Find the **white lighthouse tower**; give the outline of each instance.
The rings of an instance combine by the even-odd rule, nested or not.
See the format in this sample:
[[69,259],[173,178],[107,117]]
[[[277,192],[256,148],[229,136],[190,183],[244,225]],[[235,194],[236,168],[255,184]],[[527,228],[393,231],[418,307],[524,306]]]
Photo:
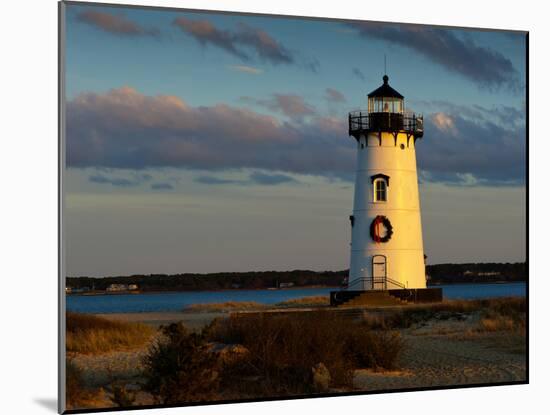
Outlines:
[[384,75],[382,85],[368,95],[368,111],[353,111],[349,115],[349,134],[357,140],[357,162],[353,214],[350,218],[352,228],[350,270],[348,280],[348,290],[361,290],[426,289],[425,267],[416,162],[416,141],[423,136],[423,117],[404,111],[404,97],[388,84],[389,77]]

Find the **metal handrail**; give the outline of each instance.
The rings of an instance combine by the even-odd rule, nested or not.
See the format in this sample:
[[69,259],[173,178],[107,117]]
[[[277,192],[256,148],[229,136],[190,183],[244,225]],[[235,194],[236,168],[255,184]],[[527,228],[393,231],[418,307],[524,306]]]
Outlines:
[[369,112],[365,110],[357,110],[349,113],[348,122],[349,120],[349,135],[354,135],[363,133],[383,131],[398,132],[404,132],[413,135],[418,138],[423,136],[424,129],[423,124],[423,114],[408,113],[404,114],[400,113],[391,113]]
[[357,284],[363,282],[369,282],[373,283],[374,281],[374,279],[372,278],[363,277],[355,279],[348,283],[347,288],[348,289]]
[[370,282],[372,286],[375,283],[384,283],[384,287],[387,288],[387,284],[388,282],[393,285],[397,286],[403,289],[407,289],[405,285],[391,278],[387,277],[376,278],[368,277],[361,277],[355,279],[348,283],[347,288],[348,289],[353,286],[361,282]]
[[386,277],[386,280],[392,284],[398,286],[403,289],[404,289],[408,288],[404,284],[400,282],[395,280],[388,277]]

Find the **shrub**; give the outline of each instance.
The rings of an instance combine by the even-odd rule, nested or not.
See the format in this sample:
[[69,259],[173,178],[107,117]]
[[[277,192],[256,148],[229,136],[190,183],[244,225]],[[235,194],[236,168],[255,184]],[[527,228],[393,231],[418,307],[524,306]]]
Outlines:
[[81,371],[71,360],[67,360],[66,367],[66,401],[68,407],[78,407],[80,403],[84,397],[84,391],[82,379],[82,375]]
[[403,341],[399,333],[390,331],[379,331],[375,332],[366,328],[362,328],[351,333],[347,345],[347,352],[355,367],[392,370],[396,368],[399,357],[404,347]]
[[482,310],[478,331],[521,331],[526,329],[526,302],[525,298],[504,298],[502,299],[496,299],[487,304],[485,309]]
[[131,323],[112,321],[98,316],[74,313],[67,313],[66,323],[67,327],[66,340],[67,352],[94,353],[100,353],[116,350],[140,347],[150,341],[155,332],[153,328],[144,324],[138,323]]
[[66,363],[66,404],[68,409],[75,409],[89,406],[90,401],[96,397],[98,391],[93,391],[85,387],[82,374],[82,370],[69,358]]
[[144,359],[144,376],[146,380],[144,389],[152,394],[159,403],[166,404],[194,401],[209,400],[216,396],[219,383],[218,373],[216,369],[217,362],[216,357],[209,349],[201,335],[196,333],[191,333],[180,323],[162,327],[162,333],[164,337],[150,347],[148,353]]
[[510,298],[504,298],[494,299],[487,304],[487,308],[488,312],[505,317],[509,317],[513,319],[517,319],[523,317],[527,310],[527,303],[525,298],[516,298],[512,297]]
[[321,363],[329,370],[332,387],[351,387],[353,378],[353,370],[358,366],[389,369],[394,367],[403,345],[401,340],[397,335],[376,333],[372,334],[368,327],[342,318],[333,313],[320,311],[313,313],[283,315],[262,313],[216,320],[203,333],[211,341],[241,344],[249,350],[250,356],[248,363],[225,369],[222,375],[224,384],[235,388],[235,377],[255,376],[258,380],[251,386],[257,388],[256,393],[273,396],[280,395],[314,393],[315,389],[312,369]]
[[[440,303],[411,305],[400,309],[383,312],[365,312],[363,316],[363,323],[372,329],[397,329],[408,328],[415,324],[425,322],[432,319],[443,320],[455,318],[464,318],[466,314],[476,313],[481,315],[481,319],[496,320],[508,319],[514,321],[514,327],[525,327],[526,298],[516,297],[509,298],[501,298],[466,300],[446,300]],[[509,323],[499,324],[503,328],[511,328]]]
[[122,383],[114,383],[111,385],[112,389],[112,397],[110,399],[113,403],[115,405],[122,408],[131,406],[135,403],[136,395],[134,392],[128,391],[127,387]]

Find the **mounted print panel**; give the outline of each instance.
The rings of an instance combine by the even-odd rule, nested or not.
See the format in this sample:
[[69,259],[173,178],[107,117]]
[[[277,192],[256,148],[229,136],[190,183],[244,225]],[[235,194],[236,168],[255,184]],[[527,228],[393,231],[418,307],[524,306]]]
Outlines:
[[434,389],[527,383],[527,248],[526,244],[527,32],[346,20],[72,2],[60,2],[60,271],[60,412],[69,413]]

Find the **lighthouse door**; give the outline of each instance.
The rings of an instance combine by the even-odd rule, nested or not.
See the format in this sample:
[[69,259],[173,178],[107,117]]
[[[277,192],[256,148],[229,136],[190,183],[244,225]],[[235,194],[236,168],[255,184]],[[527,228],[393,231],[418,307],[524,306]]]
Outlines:
[[386,282],[387,274],[387,267],[386,256],[382,255],[374,255],[372,259],[372,289],[377,290],[382,290],[387,288]]

